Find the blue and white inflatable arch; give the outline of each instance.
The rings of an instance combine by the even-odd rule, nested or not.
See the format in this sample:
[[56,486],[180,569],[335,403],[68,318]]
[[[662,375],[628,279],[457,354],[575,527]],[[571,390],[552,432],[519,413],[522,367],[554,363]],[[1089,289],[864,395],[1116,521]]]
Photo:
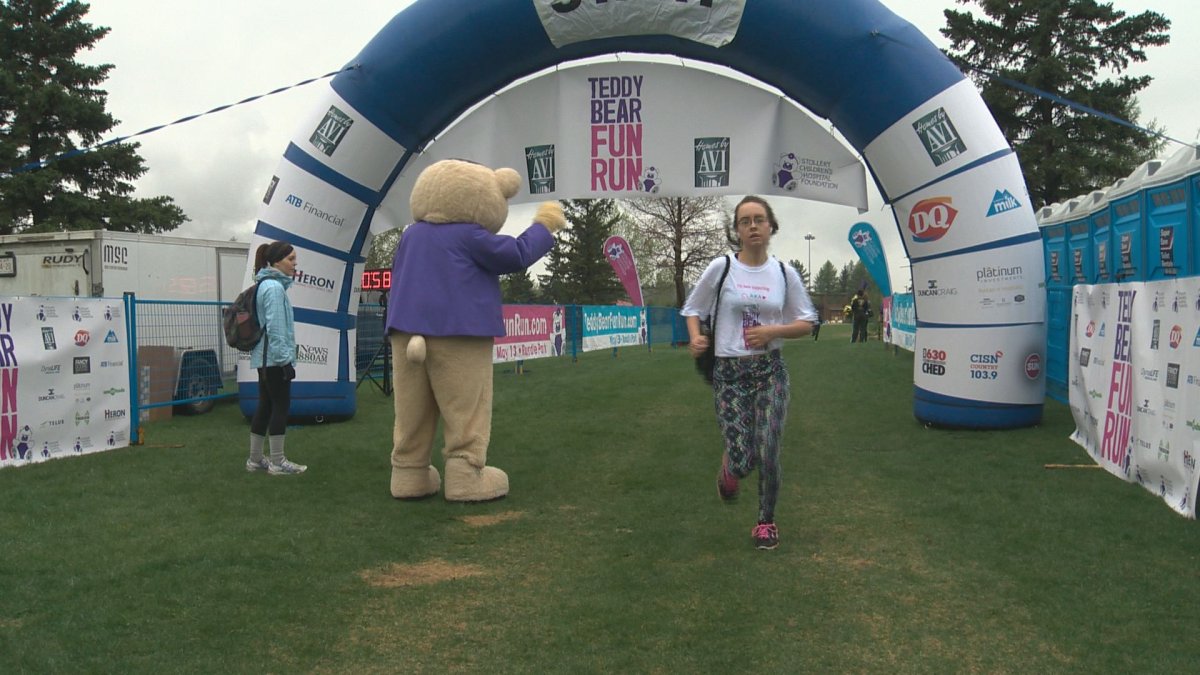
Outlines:
[[[828,118],[865,159],[885,199],[892,204],[912,269],[919,323],[916,341],[914,414],[920,421],[944,426],[994,428],[1029,426],[1041,420],[1044,391],[1044,270],[1040,240],[1018,163],[971,82],[913,26],[872,0],[418,0],[395,17],[330,84],[327,99],[301,123],[264,195],[254,243],[281,238],[299,247],[300,268],[290,296],[296,309],[299,354],[292,412],[298,416],[348,417],[355,412],[354,344],[358,273],[372,234],[404,223],[389,223],[381,206],[406,167],[435,137],[476,104],[519,78],[577,59],[623,52],[671,55],[726,66],[775,87],[819,117]],[[250,369],[243,364],[239,375],[243,411],[252,410],[257,391]],[[697,92],[696,115],[704,114],[703,92]],[[523,156],[506,165],[524,167]]]

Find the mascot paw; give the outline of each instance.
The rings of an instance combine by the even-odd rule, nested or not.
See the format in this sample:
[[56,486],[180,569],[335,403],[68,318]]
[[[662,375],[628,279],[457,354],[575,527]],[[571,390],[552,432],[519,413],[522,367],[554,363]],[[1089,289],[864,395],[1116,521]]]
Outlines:
[[487,466],[478,469],[461,457],[447,458],[445,465],[445,500],[453,502],[480,502],[498,499],[507,495],[509,487],[507,474],[498,468]]
[[413,335],[409,341],[406,350],[406,357],[409,362],[415,364],[420,364],[424,363],[426,355],[426,343],[424,337],[419,335]]
[[560,203],[556,201],[548,201],[542,203],[537,210],[534,221],[543,225],[552,233],[557,233],[566,227],[566,221],[563,210]]
[[392,471],[390,488],[393,498],[404,500],[425,498],[438,493],[440,486],[440,475],[437,469],[431,465],[427,467],[407,468],[393,467]]

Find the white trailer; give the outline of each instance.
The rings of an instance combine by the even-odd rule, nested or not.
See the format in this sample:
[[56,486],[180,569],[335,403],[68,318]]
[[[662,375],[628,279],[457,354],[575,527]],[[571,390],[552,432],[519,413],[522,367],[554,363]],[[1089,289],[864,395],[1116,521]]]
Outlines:
[[[134,292],[139,300],[165,301],[232,301],[245,285],[249,244],[245,242],[211,240],[98,230],[0,235],[0,297],[38,296],[49,297],[99,297],[120,298],[127,292]],[[168,393],[150,401],[191,400],[181,411],[203,412],[212,407],[212,400],[192,400],[220,391],[223,378],[234,377],[235,362],[224,343],[218,312],[213,308],[211,321],[206,318],[182,333],[139,337],[138,351],[164,359],[164,353],[175,362]]]

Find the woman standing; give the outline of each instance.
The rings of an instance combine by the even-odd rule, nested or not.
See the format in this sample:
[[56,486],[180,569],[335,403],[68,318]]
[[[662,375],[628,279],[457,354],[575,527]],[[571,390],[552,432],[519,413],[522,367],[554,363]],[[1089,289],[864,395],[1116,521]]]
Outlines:
[[[250,456],[246,463],[247,471],[265,470],[271,475],[289,475],[303,473],[308,467],[287,460],[284,453],[285,433],[290,405],[290,387],[296,373],[294,367],[296,351],[293,310],[286,292],[292,283],[298,257],[292,245],[280,240],[258,246],[255,256],[255,281],[259,283],[256,297],[259,324],[264,328],[263,337],[250,353],[250,364],[257,368],[259,400],[251,422]],[[269,459],[264,456],[264,447],[269,445]]]
[[[773,549],[779,544],[774,512],[780,484],[780,444],[790,396],[789,375],[780,350],[784,339],[807,336],[818,316],[798,272],[768,253],[771,237],[780,228],[770,205],[759,196],[746,196],[734,210],[734,232],[728,237],[737,254],[714,259],[704,271],[680,313],[685,316],[690,336],[689,349],[694,359],[701,356],[714,339],[716,362],[713,378],[716,413],[725,443],[717,484],[719,497],[728,503],[737,497],[740,480],[758,468],[759,507],[757,524],[752,530],[753,544],[760,549]],[[715,334],[711,338],[702,332],[700,318],[711,314],[717,305]]]

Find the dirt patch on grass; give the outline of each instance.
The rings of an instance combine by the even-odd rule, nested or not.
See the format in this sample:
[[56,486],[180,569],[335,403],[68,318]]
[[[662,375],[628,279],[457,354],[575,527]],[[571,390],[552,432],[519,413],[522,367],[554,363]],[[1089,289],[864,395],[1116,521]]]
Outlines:
[[20,619],[12,619],[0,618],[0,629],[18,629],[22,627],[23,623]]
[[504,522],[518,519],[524,517],[524,512],[514,511],[501,512],[503,513],[486,515],[466,516],[461,517],[460,520],[469,526],[478,528],[492,526]]
[[358,574],[369,585],[379,588],[395,588],[431,585],[444,582],[485,575],[485,569],[475,565],[451,563],[440,559],[432,559],[421,563],[407,564],[396,563],[383,570],[364,570]]

